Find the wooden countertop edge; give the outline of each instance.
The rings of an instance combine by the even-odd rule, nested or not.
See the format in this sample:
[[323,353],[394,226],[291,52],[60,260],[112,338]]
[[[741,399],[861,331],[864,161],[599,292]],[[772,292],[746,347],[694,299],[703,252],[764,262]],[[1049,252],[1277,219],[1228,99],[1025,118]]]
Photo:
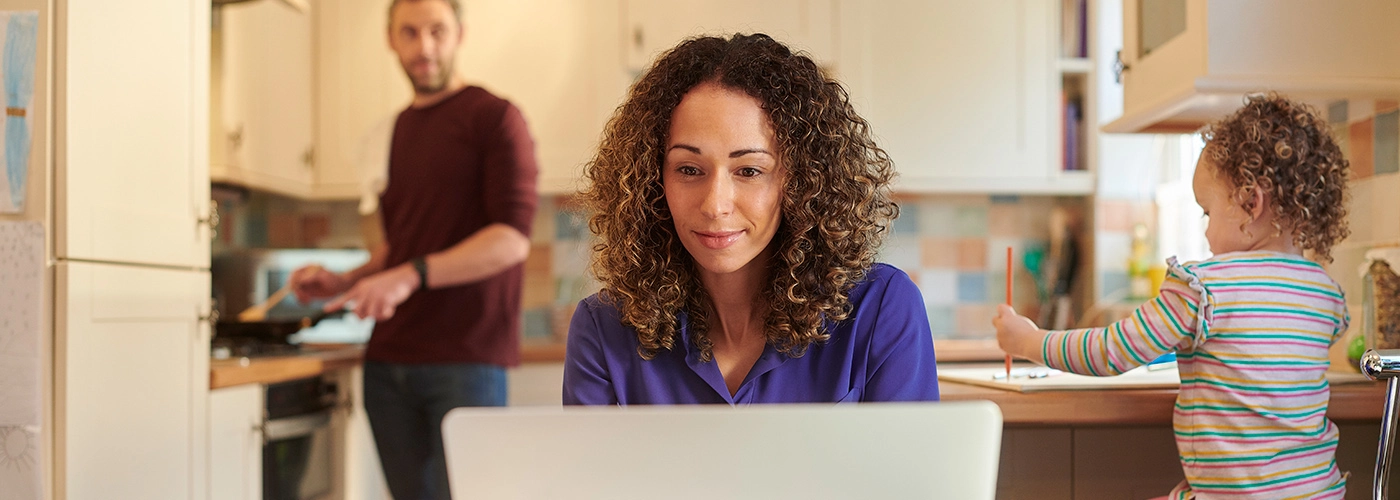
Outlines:
[[328,372],[352,367],[361,364],[363,359],[363,347],[359,345],[317,345],[299,355],[248,359],[246,366],[240,359],[218,360],[210,361],[210,390],[249,384],[268,384],[315,376]]
[[[327,372],[349,368],[362,364],[364,349],[362,345],[350,344],[310,344],[308,351],[297,355],[249,359],[246,366],[236,359],[210,361],[210,390],[247,384],[267,384],[320,375]],[[521,363],[544,363],[563,362],[565,347],[564,343],[548,343],[526,344],[521,345]]]
[[[1004,425],[1011,427],[1029,427],[1074,425],[1097,426],[1126,425],[1170,425],[1177,391],[1173,389],[1133,390],[1055,391],[1021,393],[940,380],[941,399],[945,401],[988,400],[997,404],[1002,411]],[[1381,383],[1350,383],[1332,385],[1328,417],[1335,422],[1376,422],[1381,418],[1384,405],[1385,385]]]

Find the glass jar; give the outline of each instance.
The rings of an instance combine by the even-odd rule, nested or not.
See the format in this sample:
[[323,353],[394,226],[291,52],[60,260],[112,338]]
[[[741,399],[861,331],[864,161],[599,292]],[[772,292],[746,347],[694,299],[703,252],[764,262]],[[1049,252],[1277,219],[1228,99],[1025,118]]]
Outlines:
[[1363,317],[1366,346],[1372,349],[1400,349],[1400,277],[1397,273],[1400,269],[1400,248],[1387,248],[1368,251],[1366,255],[1366,262],[1363,266]]

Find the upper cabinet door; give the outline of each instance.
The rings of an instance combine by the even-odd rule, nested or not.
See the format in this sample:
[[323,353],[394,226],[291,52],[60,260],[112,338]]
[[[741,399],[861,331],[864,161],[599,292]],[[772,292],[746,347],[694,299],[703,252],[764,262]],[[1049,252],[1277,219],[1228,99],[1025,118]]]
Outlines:
[[208,267],[210,257],[208,151],[209,3],[184,0],[69,0],[58,5],[55,27],[55,184],[56,254],[62,258],[197,267]]
[[1350,0],[1342,2],[1321,2],[1310,0],[1124,0],[1123,5],[1123,116],[1104,126],[1107,132],[1189,133],[1240,108],[1247,94],[1271,91],[1318,104],[1337,99],[1393,99],[1400,91],[1400,31],[1394,28],[1400,17],[1400,3],[1393,0]]
[[895,186],[905,191],[1032,192],[1052,190],[1059,171],[1058,127],[1051,120],[1059,118],[1057,56],[1057,1],[1031,0],[972,2],[957,0],[879,0],[843,5],[841,40],[841,79],[849,86],[856,108],[869,121],[880,145],[890,154],[900,174]]
[[733,33],[765,33],[798,49],[808,51],[821,66],[835,66],[834,34],[836,25],[834,0],[710,0],[695,2],[677,2],[669,0],[624,0],[624,40],[627,66],[634,71],[644,70],[659,55],[689,36],[709,34],[726,36]]
[[218,74],[215,84],[217,103],[213,130],[211,164],[214,179],[299,197],[310,195],[314,179],[314,158],[312,134],[313,84],[312,35],[313,15],[278,1],[256,1],[221,6],[217,18],[217,34],[212,66]]

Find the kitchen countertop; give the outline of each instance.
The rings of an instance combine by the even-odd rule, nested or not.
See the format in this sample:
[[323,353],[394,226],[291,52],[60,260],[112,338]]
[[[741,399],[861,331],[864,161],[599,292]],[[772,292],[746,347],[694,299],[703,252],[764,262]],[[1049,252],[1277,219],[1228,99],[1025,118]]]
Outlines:
[[[295,355],[211,360],[210,390],[246,384],[267,384],[315,376],[326,372],[349,368],[363,363],[364,344],[304,344],[303,352]],[[561,343],[544,344],[523,344],[521,350],[522,363],[562,362],[565,346]]]
[[[998,404],[1003,414],[1003,420],[1008,427],[1140,425],[1171,424],[1173,407],[1178,390],[1174,389],[1083,390],[1030,392],[1025,393],[940,380],[941,399],[945,401],[988,400]],[[1378,422],[1382,415],[1386,388],[1384,382],[1334,383],[1331,387],[1331,397],[1327,415],[1334,422]]]
[[302,353],[296,355],[252,358],[234,358],[210,361],[210,390],[246,384],[267,384],[315,376],[331,371],[353,367],[362,363],[364,347],[360,344],[318,344],[304,346]]

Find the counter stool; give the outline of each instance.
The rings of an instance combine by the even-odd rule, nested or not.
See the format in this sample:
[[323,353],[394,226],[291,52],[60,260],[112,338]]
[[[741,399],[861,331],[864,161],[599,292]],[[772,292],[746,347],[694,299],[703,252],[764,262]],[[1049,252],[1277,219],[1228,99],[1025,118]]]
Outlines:
[[1367,350],[1361,359],[1360,364],[1361,373],[1374,380],[1387,379],[1387,390],[1381,425],[1381,430],[1375,470],[1375,477],[1373,487],[1373,500],[1384,500],[1388,497],[1387,484],[1396,429],[1400,424],[1397,420],[1396,404],[1400,404],[1400,350]]

